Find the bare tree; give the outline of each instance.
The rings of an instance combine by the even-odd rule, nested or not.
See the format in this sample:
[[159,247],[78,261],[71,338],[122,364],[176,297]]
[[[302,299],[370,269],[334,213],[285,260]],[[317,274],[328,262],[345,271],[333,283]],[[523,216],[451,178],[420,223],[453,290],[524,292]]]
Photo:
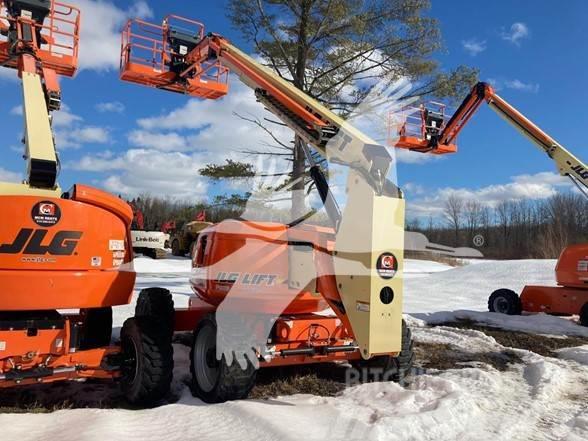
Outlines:
[[468,233],[468,239],[471,240],[476,233],[481,223],[482,219],[482,207],[481,203],[475,200],[467,200],[464,205],[464,216]]
[[451,194],[447,199],[445,203],[444,210],[443,214],[445,219],[450,226],[454,231],[455,236],[454,239],[454,245],[457,246],[459,242],[459,235],[460,229],[462,222],[462,216],[464,204],[462,199],[455,194]]

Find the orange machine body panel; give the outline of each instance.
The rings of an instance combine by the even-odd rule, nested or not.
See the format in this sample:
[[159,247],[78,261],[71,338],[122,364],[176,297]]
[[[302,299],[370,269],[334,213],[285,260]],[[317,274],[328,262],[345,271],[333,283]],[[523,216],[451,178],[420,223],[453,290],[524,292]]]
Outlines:
[[[277,223],[228,220],[207,228],[200,233],[193,255],[191,285],[196,297],[190,299],[189,308],[176,310],[175,331],[193,330],[203,317],[219,308],[225,313],[236,313],[254,333],[263,331],[261,323],[276,320],[269,335],[263,333],[272,354],[262,359],[259,366],[266,367],[358,360],[362,358],[354,343],[354,337],[346,317],[335,312],[341,301],[334,275],[332,257],[335,234],[331,228],[307,225],[290,228],[286,225]],[[290,280],[290,272],[298,276],[304,272],[305,277]]]
[[572,315],[579,314],[582,307],[588,303],[588,247],[584,244],[567,246],[560,255],[555,271],[556,275],[557,287],[527,285],[521,293],[522,310],[529,312],[542,312],[551,314]]
[[557,284],[561,286],[588,289],[588,244],[580,244],[578,245],[570,245],[563,250],[558,260],[555,272]]
[[135,280],[132,264],[132,247],[130,241],[129,227],[132,213],[128,205],[107,193],[84,186],[76,186],[69,198],[51,198],[31,196],[0,196],[0,202],[4,215],[0,235],[0,311],[23,311],[30,310],[92,308],[125,304],[130,301]]
[[[0,389],[20,385],[35,384],[41,382],[46,383],[70,379],[88,378],[103,379],[111,379],[120,376],[120,371],[108,368],[105,361],[108,357],[120,353],[120,348],[114,346],[80,351],[70,348],[71,327],[79,318],[75,316],[70,316],[52,329],[37,329],[33,335],[29,335],[29,329],[0,329],[0,339],[3,343],[3,349],[0,353],[0,377],[5,376],[0,383]],[[16,380],[12,379],[7,375],[15,370],[24,373],[33,371],[38,372],[39,376],[24,376]],[[51,375],[42,375],[43,370],[52,370]]]
[[[306,286],[293,286],[289,281],[289,249],[294,243],[307,248],[314,267],[320,267],[320,261],[330,261],[330,244],[325,242],[321,251],[318,240],[324,241],[330,229],[319,227],[309,227],[289,229],[286,225],[266,222],[252,222],[228,220],[202,231],[199,236],[193,257],[193,273],[190,280],[192,288],[196,295],[210,305],[217,306],[230,294],[233,305],[243,311],[261,313],[274,310],[273,305],[277,302],[283,303],[288,298],[283,314],[313,313],[328,308],[320,286],[328,275],[313,273]],[[339,298],[335,289],[332,298]]]
[[588,290],[577,288],[540,286],[526,285],[521,294],[521,302],[523,311],[536,313],[540,312],[558,315],[575,315],[579,314],[581,309],[588,301]]

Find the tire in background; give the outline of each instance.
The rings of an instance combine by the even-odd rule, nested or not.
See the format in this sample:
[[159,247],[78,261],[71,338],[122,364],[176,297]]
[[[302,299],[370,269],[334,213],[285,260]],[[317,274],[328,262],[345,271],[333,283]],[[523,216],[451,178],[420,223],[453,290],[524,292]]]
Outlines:
[[498,289],[491,294],[488,301],[488,308],[490,312],[495,312],[510,315],[520,315],[522,312],[522,304],[519,295],[509,289]]
[[169,290],[157,287],[150,287],[140,291],[135,310],[135,317],[151,317],[162,324],[168,331],[169,336],[173,335],[175,314],[173,298]]
[[587,326],[588,328],[588,303],[587,303],[585,304],[584,304],[580,312],[580,314],[579,323],[583,326]]
[[172,254],[174,256],[181,256],[183,255],[180,248],[180,243],[178,239],[174,239],[171,244]]

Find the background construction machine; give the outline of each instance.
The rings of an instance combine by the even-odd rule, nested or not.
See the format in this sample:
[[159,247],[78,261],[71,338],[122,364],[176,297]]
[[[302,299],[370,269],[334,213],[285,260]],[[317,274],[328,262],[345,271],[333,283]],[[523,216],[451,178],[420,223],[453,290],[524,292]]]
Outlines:
[[167,232],[152,230],[146,230],[143,212],[131,201],[129,203],[133,212],[133,220],[131,224],[131,239],[134,252],[156,259],[166,258],[167,254],[166,248],[167,248],[170,240],[170,236]]
[[[489,84],[478,83],[449,120],[445,120],[443,108],[438,105],[431,109],[423,105],[418,111],[417,124],[403,124],[399,131],[400,139],[399,147],[417,151],[441,152],[449,146],[453,151],[456,138],[465,125],[484,102],[499,115],[530,140],[554,162],[560,175],[568,177],[583,195],[588,197],[588,166],[576,157],[497,94]],[[559,287],[535,286],[525,286],[520,296],[510,289],[498,289],[491,294],[488,305],[490,311],[514,315],[523,311],[536,313],[540,312],[559,315],[579,315],[581,324],[588,327],[588,244],[578,244],[569,246],[562,251],[555,269],[556,281]],[[415,137],[426,140],[417,148],[413,148]]]
[[[126,397],[133,403],[153,404],[166,394],[171,381],[173,362],[169,329],[145,312],[144,301],[138,305],[136,317],[128,319],[122,328],[120,345],[111,344],[112,322],[112,306],[127,304],[132,296],[135,279],[130,231],[133,214],[130,206],[116,196],[79,184],[64,193],[57,183],[59,164],[52,133],[50,111],[58,110],[61,103],[58,75],[73,76],[77,68],[80,16],[77,8],[52,0],[0,0],[0,64],[16,70],[22,81],[25,136],[26,180],[20,184],[0,183],[0,201],[5,213],[0,228],[0,375],[0,388],[64,380],[97,379],[120,379]],[[76,312],[64,314],[59,310],[72,310]],[[148,291],[143,293],[143,299],[151,295]]]
[[201,231],[213,225],[211,222],[193,220],[182,224],[180,228],[175,229],[170,233],[169,242],[170,247],[174,256],[184,256],[188,254],[192,255],[193,248]]

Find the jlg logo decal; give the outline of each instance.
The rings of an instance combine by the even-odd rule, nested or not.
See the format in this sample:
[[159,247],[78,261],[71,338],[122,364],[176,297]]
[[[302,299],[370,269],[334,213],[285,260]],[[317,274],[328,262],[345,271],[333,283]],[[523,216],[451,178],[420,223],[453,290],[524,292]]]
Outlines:
[[45,239],[49,230],[45,230],[39,229],[37,230],[22,228],[12,243],[4,244],[0,245],[0,254],[13,254],[38,255],[69,256],[73,255],[79,241],[82,236],[82,232],[72,231],[60,231],[55,234],[53,238],[48,244],[44,245]]

